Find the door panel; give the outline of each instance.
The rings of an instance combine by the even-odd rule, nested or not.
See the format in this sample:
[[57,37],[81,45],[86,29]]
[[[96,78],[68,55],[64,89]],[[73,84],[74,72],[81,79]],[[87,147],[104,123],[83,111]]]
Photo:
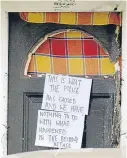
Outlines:
[[[108,144],[110,143],[111,131],[112,114],[113,110],[113,100],[111,95],[104,93],[106,94],[93,94],[95,93],[91,94],[90,105],[89,114],[86,118],[85,124],[86,128],[84,128],[83,140],[82,145],[83,149],[85,147],[91,148],[95,147],[96,148],[100,148],[104,147],[104,148],[108,147],[112,147]],[[52,148],[42,147],[38,147],[34,145],[35,142],[36,132],[37,118],[38,110],[41,109],[42,97],[43,95],[40,93],[24,93],[24,109],[23,113],[24,119],[24,123],[23,128],[24,126],[23,141],[23,152],[28,151],[40,150],[45,149],[50,149]]]
[[89,115],[87,116],[86,127],[86,147],[91,148],[106,148],[111,147],[111,138],[112,122],[113,110],[113,106],[114,98],[112,94],[111,95],[109,94],[101,95],[103,94],[96,94],[98,95],[93,94],[91,97],[90,108]]
[[[86,128],[84,128],[83,140],[82,145],[83,149],[85,147],[91,148],[95,147],[96,148],[100,148],[104,147],[104,148],[108,147],[112,147],[108,144],[110,143],[111,131],[112,114],[113,110],[113,105],[112,107],[113,101],[112,103],[113,100],[111,95],[105,93],[104,95],[97,93],[99,94],[93,94],[91,95],[90,104],[89,114],[86,118],[85,124]],[[35,142],[36,132],[37,118],[38,110],[41,109],[42,98],[42,94],[40,93],[24,93],[24,110],[23,114],[24,118],[24,126],[23,124],[24,129],[23,138],[23,152],[28,151],[40,150],[45,149],[50,149],[52,148],[42,147],[38,147],[34,145]]]
[[[36,41],[41,38],[46,34],[50,32],[58,29],[73,28],[72,26],[61,25],[49,24],[32,24],[26,23],[19,18],[18,14],[14,13],[10,13],[9,16],[9,81],[8,104],[8,154],[12,154],[27,151],[37,150],[44,149],[43,147],[38,147],[34,146],[36,128],[37,120],[37,110],[40,109],[44,87],[45,77],[37,78],[26,78],[23,74],[25,63],[27,59],[27,53]],[[86,126],[84,129],[84,133],[83,138],[82,147],[111,147],[111,141],[110,137],[111,133],[112,113],[114,102],[114,96],[116,91],[115,86],[115,79],[94,79],[93,81],[91,94],[90,105],[90,109],[89,114],[86,119]],[[77,27],[77,29],[81,29],[83,30],[82,26]]]

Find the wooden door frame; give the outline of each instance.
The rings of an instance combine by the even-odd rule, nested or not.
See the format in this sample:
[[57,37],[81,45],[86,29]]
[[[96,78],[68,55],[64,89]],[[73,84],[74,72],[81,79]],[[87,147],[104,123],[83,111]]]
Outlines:
[[[2,64],[0,68],[2,73],[1,78],[1,82],[0,91],[2,95],[1,94],[0,119],[0,156],[4,156],[7,155],[7,129],[8,131],[7,122],[7,117],[8,97],[8,12],[38,12],[44,12],[55,11],[54,8],[54,1],[50,0],[51,1],[34,1],[36,0],[30,1],[31,0],[24,1],[26,0],[20,1],[11,1],[13,0],[5,1],[3,0],[1,3],[1,53],[1,57],[0,59]],[[127,126],[126,128],[127,122],[127,104],[126,106],[127,98],[126,96],[127,92],[127,74],[126,76],[127,68],[127,51],[126,53],[127,47],[127,20],[126,22],[127,16],[127,2],[125,1],[111,1],[109,2],[108,0],[102,1],[103,0],[95,1],[79,1],[77,0],[75,6],[70,9],[63,9],[59,10],[59,12],[64,11],[64,12],[69,11],[83,11],[87,12],[92,11],[98,11],[96,12],[103,11],[114,11],[114,8],[118,6],[117,11],[121,11],[123,12],[122,21],[122,69],[122,93],[121,104],[122,102],[121,109],[121,138],[120,147],[123,152],[125,152],[125,149],[127,145]],[[116,69],[119,68],[117,64]]]

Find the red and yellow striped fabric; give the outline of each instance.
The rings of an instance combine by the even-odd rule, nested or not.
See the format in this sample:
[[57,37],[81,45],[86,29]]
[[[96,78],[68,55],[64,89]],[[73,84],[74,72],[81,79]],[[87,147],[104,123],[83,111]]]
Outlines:
[[29,53],[29,54],[25,69],[25,75],[28,76],[34,76],[38,77],[45,73],[62,74],[67,75],[98,76],[110,75],[114,75],[115,73],[114,63],[111,62],[107,53],[101,45],[91,36],[81,31],[75,30],[64,30],[47,35],[45,38],[39,40],[33,47]]
[[110,24],[121,25],[121,14],[116,12],[22,12],[21,11],[20,16],[24,21],[31,23],[56,23],[61,24],[78,25],[106,25]]

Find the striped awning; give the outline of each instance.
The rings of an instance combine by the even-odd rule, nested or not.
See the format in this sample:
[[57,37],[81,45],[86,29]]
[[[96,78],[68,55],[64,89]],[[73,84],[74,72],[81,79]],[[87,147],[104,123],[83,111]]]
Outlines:
[[78,25],[106,25],[110,24],[121,25],[121,13],[113,12],[22,12],[21,11],[20,16],[24,21],[31,23],[54,23],[61,24]]

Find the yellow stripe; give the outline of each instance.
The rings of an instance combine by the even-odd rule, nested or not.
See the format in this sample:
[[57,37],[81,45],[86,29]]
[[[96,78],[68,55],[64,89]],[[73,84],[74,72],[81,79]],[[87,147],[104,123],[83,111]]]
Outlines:
[[108,23],[108,21],[109,17],[108,19],[108,14],[106,11],[105,13],[99,12],[101,13],[97,12],[99,13],[94,13],[93,25],[107,25]]
[[44,13],[28,13],[28,22],[35,23],[43,23],[44,21]]
[[64,12],[66,13],[61,13],[60,22],[62,24],[69,24],[74,25],[76,20],[76,13],[68,13]]

